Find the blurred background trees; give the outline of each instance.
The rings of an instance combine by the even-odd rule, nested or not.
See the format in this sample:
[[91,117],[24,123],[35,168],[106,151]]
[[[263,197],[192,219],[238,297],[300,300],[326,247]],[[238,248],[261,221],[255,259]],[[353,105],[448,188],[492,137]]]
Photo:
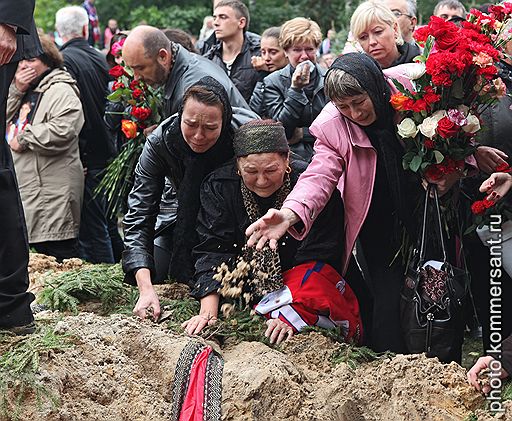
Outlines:
[[[106,24],[109,18],[117,19],[120,28],[125,29],[144,23],[161,28],[168,27],[180,28],[187,31],[193,35],[198,35],[201,28],[204,17],[212,13],[212,0],[95,0],[102,29]],[[359,0],[244,0],[249,8],[251,16],[250,30],[259,33],[271,26],[276,26],[293,17],[302,16],[308,17],[316,21],[325,33],[332,28],[338,32],[338,39],[345,41],[351,15],[360,2]],[[35,14],[37,25],[47,32],[54,30],[54,20],[55,12],[61,7],[71,4],[80,4],[80,1],[66,0],[36,0],[36,10]],[[421,25],[428,20],[438,0],[418,0],[418,19]],[[340,43],[337,49],[344,47]],[[469,8],[470,4],[464,3]]]

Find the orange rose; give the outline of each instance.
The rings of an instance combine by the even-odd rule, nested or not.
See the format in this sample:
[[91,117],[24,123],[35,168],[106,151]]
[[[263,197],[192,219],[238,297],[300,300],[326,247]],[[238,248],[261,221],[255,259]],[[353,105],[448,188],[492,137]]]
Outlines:
[[128,139],[132,139],[136,137],[138,128],[136,123],[130,120],[122,120],[121,125],[121,129],[124,134]]
[[404,106],[405,102],[409,99],[408,97],[401,93],[396,93],[391,96],[390,102],[393,108],[398,111],[404,111]]

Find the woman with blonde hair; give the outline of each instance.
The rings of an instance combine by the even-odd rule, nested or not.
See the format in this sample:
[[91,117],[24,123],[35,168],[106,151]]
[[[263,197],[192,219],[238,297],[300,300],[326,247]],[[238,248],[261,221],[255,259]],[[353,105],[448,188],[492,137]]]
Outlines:
[[388,6],[379,1],[370,0],[360,4],[353,14],[350,23],[350,28],[353,35],[364,51],[378,62],[383,69],[406,63],[412,62],[413,58],[420,54],[419,48],[416,44],[404,43],[400,30],[397,17]]
[[268,116],[273,119],[282,123],[285,129],[287,138],[292,151],[300,155],[307,160],[312,159],[314,139],[309,132],[308,127],[318,115],[327,102],[323,89],[325,70],[316,63],[318,50],[322,41],[322,33],[317,23],[303,17],[297,17],[284,23],[280,32],[279,42],[289,60],[289,64],[280,70],[273,73],[264,79],[263,106]]

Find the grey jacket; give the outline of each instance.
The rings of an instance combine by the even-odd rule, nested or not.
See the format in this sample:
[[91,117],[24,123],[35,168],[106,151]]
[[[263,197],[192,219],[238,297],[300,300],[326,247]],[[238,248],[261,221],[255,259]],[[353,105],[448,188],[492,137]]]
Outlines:
[[[268,116],[273,119],[281,122],[285,128],[287,138],[292,139],[296,128],[303,128],[303,138],[302,142],[313,144],[315,139],[310,135],[308,128],[318,115],[328,101],[327,100],[324,93],[324,84],[325,70],[316,64],[317,79],[312,94],[311,99],[307,96],[304,89],[297,89],[291,88],[291,78],[294,68],[289,64],[283,68],[272,73],[263,80],[263,108]],[[307,159],[311,158],[304,156],[300,151],[296,150],[295,152]]]
[[177,112],[182,101],[183,95],[188,88],[205,76],[210,76],[214,78],[223,85],[227,92],[232,106],[246,109],[250,109],[248,104],[237,89],[224,71],[218,66],[207,59],[190,52],[178,44],[177,56],[170,74],[164,89],[164,116],[169,117]]

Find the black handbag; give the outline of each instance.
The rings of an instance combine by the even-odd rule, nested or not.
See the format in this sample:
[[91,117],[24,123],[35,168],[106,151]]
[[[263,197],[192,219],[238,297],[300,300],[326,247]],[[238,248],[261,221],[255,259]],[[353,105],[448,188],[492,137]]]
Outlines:
[[[419,242],[419,250],[416,248],[406,274],[405,284],[402,290],[400,307],[402,330],[407,350],[411,353],[426,353],[428,357],[438,357],[441,362],[460,361],[463,338],[464,324],[463,306],[468,288],[468,279],[466,271],[452,266],[447,260],[446,249],[442,231],[441,216],[436,186],[431,184],[427,189],[424,208],[421,235]],[[439,236],[443,261],[436,265],[423,267],[427,261],[426,254],[427,230],[428,226],[427,215],[432,202],[435,222],[429,233]]]

